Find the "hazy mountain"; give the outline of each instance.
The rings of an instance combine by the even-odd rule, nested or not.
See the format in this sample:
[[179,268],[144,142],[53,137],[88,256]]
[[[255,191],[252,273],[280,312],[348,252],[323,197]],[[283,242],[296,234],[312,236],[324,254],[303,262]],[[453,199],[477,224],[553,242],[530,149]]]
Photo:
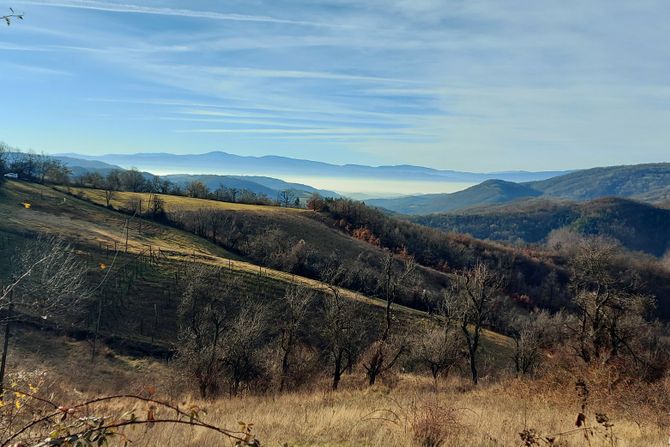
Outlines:
[[380,166],[371,166],[351,164],[341,165],[277,156],[241,156],[218,151],[203,154],[189,155],[180,155],[164,153],[112,154],[97,156],[74,154],[62,154],[69,156],[115,164],[128,168],[133,167],[153,172],[246,175],[267,175],[275,177],[283,175],[300,176],[313,176],[347,178],[384,179],[413,181],[464,182],[476,183],[490,179],[499,179],[518,182],[542,180],[568,172],[566,171],[555,171],[537,172],[515,171],[492,173],[476,173],[447,170],[442,170],[410,165]]
[[[205,175],[175,174],[162,177],[181,185],[194,181],[201,181],[212,191],[222,186],[228,188],[245,189],[258,194],[264,194],[273,200],[281,190],[293,190],[300,198],[305,198],[315,192],[327,197],[340,197],[337,193],[327,190],[321,190],[305,184],[286,182],[276,178],[256,176],[239,176]],[[83,159],[70,156],[53,156],[64,163],[72,172],[75,177],[88,172],[94,171],[104,175],[115,169],[123,169],[119,166],[96,160]],[[144,171],[144,175],[149,179],[155,175],[150,172]]]
[[412,221],[449,232],[467,233],[477,238],[516,242],[538,243],[544,241],[552,230],[566,227],[583,234],[608,236],[617,240],[624,246],[632,250],[642,251],[658,256],[663,255],[670,247],[670,210],[657,207],[650,204],[622,198],[603,198],[587,202],[574,202],[561,200],[531,199],[508,204],[481,208],[446,214],[436,214],[410,217]]
[[460,192],[448,194],[430,194],[380,200],[367,200],[368,204],[385,208],[391,211],[408,214],[421,214],[440,213],[488,205],[506,203],[521,199],[541,196],[546,197],[583,201],[612,196],[633,198],[655,203],[659,203],[670,199],[670,163],[634,165],[596,168],[573,172],[540,181],[517,183],[494,181],[484,182]]

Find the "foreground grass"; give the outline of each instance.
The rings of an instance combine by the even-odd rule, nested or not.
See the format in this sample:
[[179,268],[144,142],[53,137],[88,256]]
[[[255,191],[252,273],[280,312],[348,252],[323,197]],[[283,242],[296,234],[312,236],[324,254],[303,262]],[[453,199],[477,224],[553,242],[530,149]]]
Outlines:
[[[301,392],[284,395],[223,399],[212,402],[195,402],[207,410],[206,420],[217,425],[236,429],[239,421],[253,423],[256,436],[265,446],[371,446],[388,447],[441,445],[446,447],[467,446],[474,447],[523,445],[519,432],[531,428],[544,435],[564,434],[556,438],[568,446],[661,446],[666,438],[658,426],[630,418],[604,406],[597,411],[608,412],[613,423],[612,437],[608,438],[602,430],[595,429],[588,443],[582,431],[575,431],[575,419],[580,409],[579,402],[569,396],[570,390],[559,397],[538,393],[535,385],[511,379],[482,385],[475,389],[461,385],[458,380],[446,383],[437,392],[425,377],[403,376],[395,389],[382,386],[369,389],[356,389],[337,392]],[[185,445],[214,446],[221,445],[221,438],[213,434],[187,429],[173,428],[148,435],[146,431],[135,430],[135,445],[181,446]],[[593,414],[587,414],[587,423],[597,427]]]
[[[454,447],[523,446],[519,433],[525,429],[532,429],[544,436],[563,434],[555,439],[563,446],[660,446],[667,442],[667,396],[670,385],[668,381],[650,385],[639,383],[623,388],[606,386],[617,381],[610,370],[586,371],[546,371],[542,379],[485,376],[477,388],[456,374],[436,383],[426,376],[411,374],[387,375],[376,387],[366,388],[363,371],[358,368],[344,378],[339,391],[331,392],[326,378],[304,385],[299,391],[281,394],[270,392],[204,401],[193,398],[193,385],[180,378],[175,365],[151,359],[135,359],[117,354],[103,347],[95,360],[90,359],[90,345],[63,337],[47,337],[37,332],[21,329],[12,338],[9,364],[10,380],[39,385],[39,394],[61,405],[69,406],[96,397],[121,393],[145,395],[147,389],[155,389],[155,397],[177,405],[184,410],[196,406],[203,422],[238,431],[240,422],[254,425],[253,432],[262,446],[293,447],[322,446],[373,446],[377,447],[432,446]],[[189,426],[167,424],[127,428],[123,432],[134,446],[195,446],[208,447],[232,445],[218,434]],[[575,389],[575,378],[585,376],[592,389],[586,412],[588,426],[595,428],[587,443],[583,430],[576,430],[575,421],[583,403]],[[123,401],[100,407],[92,414],[117,415],[132,412],[143,418],[147,413],[149,404]],[[596,421],[595,413],[606,413],[613,425],[609,438]],[[155,416],[159,418],[171,416],[169,411],[159,409]]]

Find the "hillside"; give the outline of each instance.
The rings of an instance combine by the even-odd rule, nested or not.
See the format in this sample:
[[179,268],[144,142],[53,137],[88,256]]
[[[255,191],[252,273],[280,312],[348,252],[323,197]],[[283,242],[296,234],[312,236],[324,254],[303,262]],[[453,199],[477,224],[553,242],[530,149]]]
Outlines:
[[[285,291],[289,284],[301,284],[322,295],[328,289],[327,285],[315,279],[258,265],[247,258],[191,233],[145,219],[130,218],[127,252],[125,247],[126,233],[124,229],[129,215],[97,205],[96,200],[104,200],[98,190],[77,190],[81,198],[41,185],[17,181],[7,181],[0,190],[0,215],[5,216],[0,222],[0,251],[21,243],[37,234],[57,234],[79,247],[85,259],[94,267],[102,263],[113,266],[113,286],[103,292],[110,297],[109,305],[115,307],[116,318],[111,321],[108,335],[112,338],[120,336],[147,343],[150,332],[147,328],[154,312],[153,305],[158,302],[159,309],[172,314],[171,324],[161,320],[159,335],[163,334],[163,342],[169,342],[175,334],[174,314],[177,304],[174,288],[174,279],[189,261],[221,267],[243,278],[244,292],[272,302]],[[245,230],[251,232],[267,232],[269,226],[299,231],[306,241],[321,247],[325,252],[336,253],[353,263],[361,256],[374,266],[374,259],[380,261],[383,255],[381,250],[329,227],[309,216],[312,212],[295,209],[221,202],[164,195],[167,210],[198,211],[205,207],[235,213],[238,219],[246,221]],[[383,300],[340,287],[343,296],[374,312],[383,308]],[[421,269],[421,277],[425,287],[437,287],[445,275]],[[137,193],[120,193],[112,204],[121,208],[134,198],[147,196]],[[398,305],[403,318],[422,319],[424,313]],[[125,296],[120,303],[112,296],[120,293]],[[2,256],[0,266],[12,260]],[[105,272],[97,272],[96,278],[101,279]],[[25,208],[22,203],[30,203],[30,208]]]
[[507,203],[517,200],[535,197],[542,197],[581,201],[592,200],[610,196],[632,198],[653,203],[667,201],[670,197],[670,163],[658,163],[623,166],[618,166],[587,169],[557,176],[544,180],[522,183],[517,183],[498,181],[487,181],[459,192],[448,194],[431,194],[411,196],[393,199],[383,199],[367,200],[368,204],[384,208],[394,212],[413,215],[420,214],[443,213],[477,207]]
[[480,208],[451,213],[420,216],[412,216],[410,220],[417,223],[450,232],[467,233],[478,239],[488,239],[508,242],[537,243],[544,242],[551,231],[561,228],[568,228],[585,235],[602,235],[618,240],[623,246],[631,250],[646,252],[656,256],[662,256],[670,247],[670,210],[633,200],[616,198],[605,198],[584,203],[541,199],[534,199],[496,206]]
[[445,212],[477,206],[497,204],[541,195],[541,193],[525,185],[501,180],[488,180],[482,183],[458,192],[447,194],[430,194],[392,199],[378,199],[366,200],[367,204],[387,209],[401,214],[428,214],[438,212]]
[[541,191],[544,195],[572,200],[589,200],[609,196],[640,198],[650,201],[661,201],[670,197],[670,163],[657,163],[623,166],[602,167],[578,171],[547,180],[528,183],[527,185],[536,190]]
[[[128,216],[90,203],[44,186],[24,182],[8,181],[0,191],[0,213],[5,217],[0,223],[0,232],[8,237],[21,239],[34,234],[54,234],[65,238],[101,260],[109,260],[115,253],[114,247],[120,250],[119,256],[132,259],[136,256],[148,257],[150,246],[155,255],[168,262],[178,262],[194,260],[207,264],[224,266],[240,272],[249,272],[258,276],[259,266],[198,236],[144,219],[132,219],[129,225],[127,251],[125,247],[126,233],[124,229]],[[272,269],[260,268],[261,276],[286,283],[298,281],[317,289],[324,288],[318,282]],[[234,209],[254,210],[260,213],[279,209],[275,207],[258,207],[249,205],[231,204]],[[347,293],[351,298],[372,303],[377,301],[352,293]],[[29,210],[21,205],[27,202],[31,204]]]

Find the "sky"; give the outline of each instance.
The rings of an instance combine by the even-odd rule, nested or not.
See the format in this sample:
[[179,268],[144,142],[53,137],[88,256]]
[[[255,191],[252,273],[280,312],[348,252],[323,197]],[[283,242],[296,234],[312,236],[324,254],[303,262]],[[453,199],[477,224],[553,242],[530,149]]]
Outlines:
[[222,1],[124,0],[0,0],[0,12],[12,7],[26,17],[0,29],[0,141],[22,148],[51,153],[73,152],[89,154],[150,152],[201,153],[217,150],[243,155],[279,155],[343,164],[413,164],[437,168],[476,171],[572,169],[606,165],[670,161],[670,2],[666,0],[230,0]]

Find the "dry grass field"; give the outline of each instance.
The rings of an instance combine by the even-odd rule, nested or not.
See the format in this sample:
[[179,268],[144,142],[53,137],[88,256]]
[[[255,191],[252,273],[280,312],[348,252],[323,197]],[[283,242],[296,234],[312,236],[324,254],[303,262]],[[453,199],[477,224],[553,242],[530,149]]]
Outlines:
[[[145,389],[156,388],[155,397],[183,408],[197,408],[199,418],[204,422],[237,431],[239,422],[253,424],[253,433],[263,446],[352,446],[399,447],[409,446],[478,447],[535,445],[640,447],[665,445],[667,438],[668,416],[657,413],[662,404],[651,401],[650,395],[667,393],[667,384],[652,390],[608,389],[605,371],[581,371],[593,385],[586,413],[587,430],[578,430],[574,424],[583,402],[574,388],[573,376],[549,375],[543,379],[521,380],[511,377],[485,378],[477,388],[455,375],[437,383],[424,376],[398,374],[371,388],[365,387],[362,371],[356,370],[344,379],[341,391],[331,392],[325,379],[306,386],[303,390],[281,394],[247,395],[204,401],[193,398],[188,385],[171,375],[169,366],[158,361],[133,359],[116,355],[110,350],[91,364],[85,344],[60,337],[46,342],[38,340],[39,334],[22,331],[21,342],[11,360],[12,376],[39,383],[40,393],[60,405],[69,406],[87,399],[117,393],[135,393],[142,396]],[[122,430],[134,446],[225,446],[234,444],[220,434],[186,425],[163,424],[152,427],[144,425]],[[146,414],[149,404],[121,399],[113,404],[93,407],[100,414],[121,414],[131,410],[140,416]],[[543,442],[525,444],[519,434],[526,429],[539,436],[555,438],[554,444]],[[596,421],[596,413],[606,414],[612,426],[606,429]],[[158,408],[154,416],[159,419],[170,415],[170,411]]]

